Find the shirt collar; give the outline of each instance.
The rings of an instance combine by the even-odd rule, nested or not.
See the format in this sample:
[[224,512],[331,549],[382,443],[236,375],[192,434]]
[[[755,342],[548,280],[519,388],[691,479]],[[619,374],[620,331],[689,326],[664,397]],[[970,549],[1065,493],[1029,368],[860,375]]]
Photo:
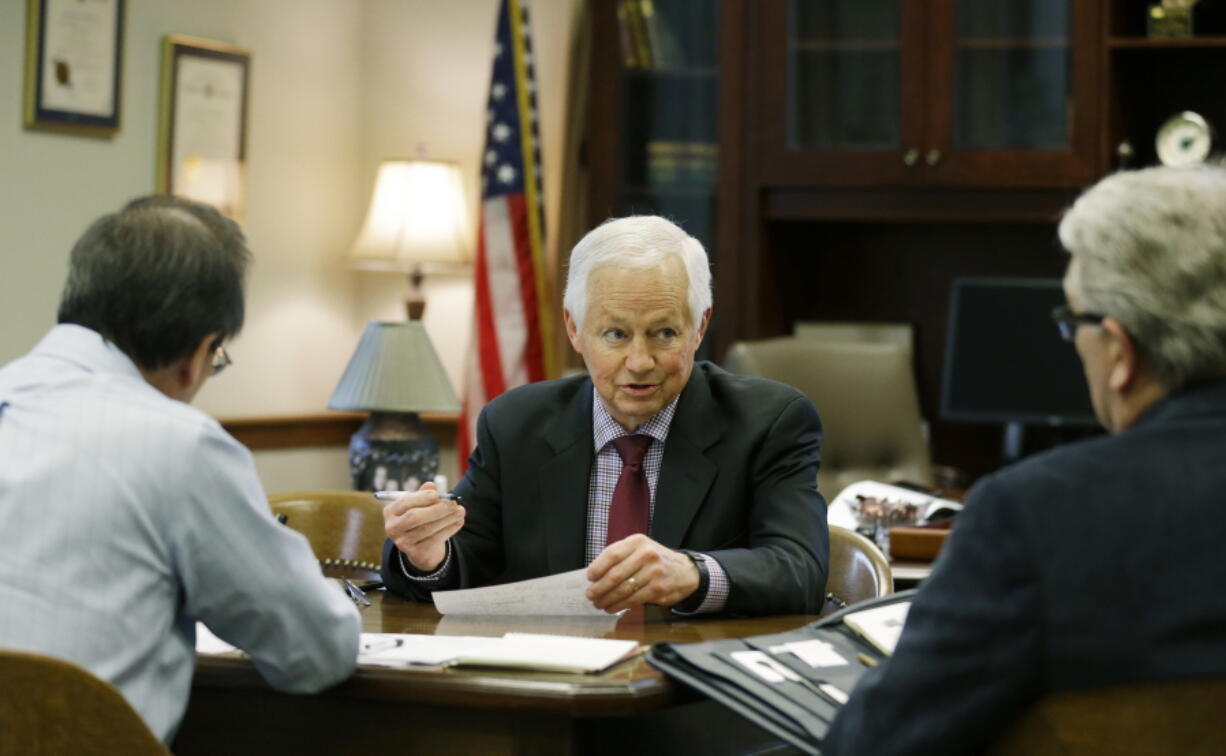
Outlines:
[[70,324],[59,324],[52,328],[35,347],[30,354],[34,356],[67,361],[92,372],[105,373],[117,373],[144,380],[143,376],[132,360],[114,344],[95,331],[78,325]]
[[[594,449],[598,453],[613,439],[630,434],[609,414],[593,385],[593,433]],[[666,440],[676,410],[680,395],[640,427],[635,433],[648,435],[662,443]]]

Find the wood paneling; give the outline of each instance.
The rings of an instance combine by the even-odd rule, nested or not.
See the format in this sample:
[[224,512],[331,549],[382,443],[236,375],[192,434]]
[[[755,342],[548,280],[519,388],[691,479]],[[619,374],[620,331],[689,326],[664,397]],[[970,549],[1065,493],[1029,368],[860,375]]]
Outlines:
[[[325,413],[284,416],[219,419],[224,429],[251,450],[286,449],[312,447],[347,446],[351,436],[367,417],[367,413],[345,412],[330,412]],[[454,446],[459,415],[455,413],[422,413],[422,418],[427,428],[441,446]]]

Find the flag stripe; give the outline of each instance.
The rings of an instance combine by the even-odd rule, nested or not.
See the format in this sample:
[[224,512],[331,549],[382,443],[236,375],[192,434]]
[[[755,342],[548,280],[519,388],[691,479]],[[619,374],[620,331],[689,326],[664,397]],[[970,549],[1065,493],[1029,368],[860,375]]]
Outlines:
[[522,269],[519,263],[521,255],[522,221],[516,219],[516,205],[522,206],[522,195],[508,195],[486,201],[485,206],[488,222],[487,253],[489,264],[489,289],[493,312],[498,313],[494,331],[499,348],[498,353],[500,357],[491,367],[497,367],[501,377],[501,387],[492,386],[487,380],[487,395],[493,397],[510,387],[525,382],[524,355],[531,325],[523,297]]
[[476,263],[475,288],[476,330],[476,351],[475,358],[481,383],[481,395],[485,397],[496,396],[506,389],[503,380],[493,305],[494,300],[491,294],[491,276],[488,268],[489,252],[489,215],[483,208],[482,229]]
[[544,224],[540,190],[539,152],[528,19],[519,0],[502,0],[499,10],[487,115],[488,120],[483,157],[481,216],[475,269],[474,342],[467,369],[463,415],[457,441],[462,466],[475,441],[475,420],[485,403],[514,386],[549,376],[550,300],[545,293]]

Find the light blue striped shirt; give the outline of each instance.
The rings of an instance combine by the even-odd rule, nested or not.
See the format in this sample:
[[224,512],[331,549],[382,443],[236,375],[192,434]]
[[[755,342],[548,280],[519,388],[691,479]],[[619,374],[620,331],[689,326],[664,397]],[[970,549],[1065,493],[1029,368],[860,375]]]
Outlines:
[[30,354],[0,369],[0,647],[44,654],[72,661],[115,685],[161,739],[170,741],[186,707],[195,663],[195,621],[201,620],[222,638],[247,651],[269,684],[288,692],[313,692],[346,678],[355,666],[360,626],[356,610],[339,589],[325,580],[305,538],[274,521],[249,453],[207,415],[152,388],[125,354],[91,330],[62,324],[52,329]]

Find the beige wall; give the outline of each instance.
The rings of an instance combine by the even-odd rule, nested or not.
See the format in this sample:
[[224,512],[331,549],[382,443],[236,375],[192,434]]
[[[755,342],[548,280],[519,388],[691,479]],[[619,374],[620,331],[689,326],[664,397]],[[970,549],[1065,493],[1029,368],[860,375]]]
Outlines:
[[[236,365],[202,391],[196,404],[218,417],[322,412],[367,319],[402,319],[403,277],[348,271],[343,256],[361,221],[379,159],[413,154],[421,143],[432,157],[458,160],[463,168],[475,224],[484,118],[497,0],[128,0],[124,50],[122,131],[109,140],[22,130],[21,121],[25,2],[3,0],[0,9],[0,117],[0,364],[23,354],[52,325],[70,245],[92,219],[153,188],[161,37],[170,32],[226,41],[252,51],[248,142],[249,198],[245,229],[256,258],[249,284],[247,325],[230,350]],[[548,224],[556,227],[570,22],[580,0],[536,0],[533,6]],[[461,376],[471,327],[471,283],[466,277],[429,279],[426,325],[454,382]],[[260,453],[256,458],[268,490],[346,485],[344,451],[330,449]],[[454,450],[445,450],[443,469],[455,471]]]

